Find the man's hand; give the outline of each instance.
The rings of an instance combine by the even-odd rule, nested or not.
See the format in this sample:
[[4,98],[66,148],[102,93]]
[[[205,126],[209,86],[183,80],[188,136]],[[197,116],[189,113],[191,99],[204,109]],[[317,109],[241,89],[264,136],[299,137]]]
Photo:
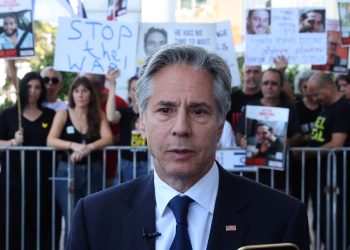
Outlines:
[[263,153],[267,151],[270,146],[271,148],[271,145],[268,140],[264,140],[266,141],[262,142],[260,149],[260,153],[261,152]]
[[115,79],[119,77],[120,77],[120,70],[118,69],[113,68],[109,68],[107,72],[106,77],[110,84],[111,85],[115,86],[116,85],[116,81]]
[[243,136],[242,137],[240,142],[240,146],[244,149],[248,148],[247,147],[247,142],[246,135],[245,135]]
[[275,60],[273,61],[276,66],[277,69],[282,72],[283,76],[284,74],[284,73],[288,65],[288,63],[287,59],[283,56],[278,56],[278,57],[273,59]]

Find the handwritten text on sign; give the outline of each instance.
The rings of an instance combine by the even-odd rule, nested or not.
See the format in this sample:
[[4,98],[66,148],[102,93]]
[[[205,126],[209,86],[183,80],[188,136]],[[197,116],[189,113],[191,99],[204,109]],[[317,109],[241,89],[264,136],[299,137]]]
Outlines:
[[86,19],[70,18],[60,18],[58,28],[54,65],[55,69],[63,71],[82,72],[100,74],[105,74],[110,67],[119,68],[122,74],[131,76],[135,74],[136,49],[138,29],[138,23],[121,23],[106,21],[95,21]]
[[326,32],[312,33],[299,33],[300,19],[300,9],[296,8],[287,9],[271,8],[270,28],[271,30],[270,34],[247,34],[246,39],[246,46],[245,63],[248,65],[256,65],[273,64],[273,60],[279,56],[284,55],[290,64],[326,64],[327,40]]

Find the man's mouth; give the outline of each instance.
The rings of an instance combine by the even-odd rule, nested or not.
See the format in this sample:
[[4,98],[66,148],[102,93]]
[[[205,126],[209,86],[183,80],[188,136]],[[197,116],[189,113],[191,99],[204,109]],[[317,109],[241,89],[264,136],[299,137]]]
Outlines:
[[195,151],[188,149],[173,149],[166,151],[171,155],[176,158],[183,159],[190,157],[195,154]]

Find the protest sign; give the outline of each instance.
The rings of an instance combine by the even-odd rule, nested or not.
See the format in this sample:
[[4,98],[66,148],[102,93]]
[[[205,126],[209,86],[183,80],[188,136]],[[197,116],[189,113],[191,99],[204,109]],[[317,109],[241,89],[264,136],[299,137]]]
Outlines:
[[326,63],[327,58],[326,54],[327,48],[326,48],[325,15],[325,9],[319,8],[309,9],[287,8],[289,9],[279,8],[267,8],[263,9],[247,9],[246,44],[245,64],[255,66],[267,64],[273,64],[273,60],[279,56],[285,56],[289,64],[316,64],[321,65]]
[[232,77],[232,81],[231,85],[232,87],[241,85],[240,79],[237,59],[234,45],[232,33],[230,23],[230,21],[223,21],[225,22],[220,22],[216,23],[216,50],[217,54],[221,56],[226,62],[229,66]]
[[347,74],[348,70],[348,57],[349,47],[341,47],[340,44],[341,43],[340,34],[339,20],[335,19],[326,19],[327,35],[327,63],[324,65],[312,65],[312,70],[318,70],[327,72],[331,72],[343,74]]
[[246,166],[254,166],[264,168],[282,170],[284,169],[285,149],[284,142],[287,133],[289,109],[283,108],[246,105],[246,132],[247,138],[246,161]]
[[127,13],[127,0],[110,0],[108,1],[107,16],[107,20],[113,20],[117,18],[119,16],[121,16]]
[[350,44],[350,0],[338,0],[338,5],[339,17],[341,36],[341,42],[342,46],[349,46]]
[[137,55],[137,66],[140,66],[147,54],[157,47],[166,44],[173,44],[171,43],[193,45],[202,47],[211,52],[216,52],[225,59],[231,71],[232,77],[232,86],[236,86],[240,85],[240,80],[237,60],[236,58],[234,45],[229,21],[217,23],[208,24],[208,23],[142,23],[140,25],[138,46]]
[[88,19],[68,18],[60,18],[58,25],[54,65],[55,69],[60,71],[81,72],[97,74],[106,74],[108,69],[112,67],[120,69],[122,75],[134,76],[136,71],[135,65],[137,37],[138,33],[138,23],[124,23],[105,21],[96,21]]
[[12,59],[27,58],[35,57],[34,42],[33,30],[32,11],[32,1],[24,0],[0,0],[0,58]]
[[218,163],[224,168],[229,171],[236,172],[244,171],[245,172],[256,172],[258,168],[254,167],[249,167],[245,166],[245,162],[246,154],[245,150],[228,150],[220,149],[216,151],[216,156],[215,158]]

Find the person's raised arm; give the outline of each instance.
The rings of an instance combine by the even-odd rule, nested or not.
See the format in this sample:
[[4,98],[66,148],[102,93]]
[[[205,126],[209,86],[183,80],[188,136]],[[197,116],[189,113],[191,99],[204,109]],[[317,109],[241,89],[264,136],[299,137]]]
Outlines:
[[[15,65],[16,61],[14,60],[6,60],[7,70],[7,77],[11,83],[12,84],[17,88],[16,83],[17,74],[16,63]],[[19,77],[18,80],[20,80]]]
[[285,71],[288,66],[288,62],[286,58],[283,56],[278,56],[278,57],[274,59],[274,63],[276,66],[276,70],[277,68],[281,72],[284,77],[283,82],[282,89],[286,95],[287,97],[288,102],[293,103],[294,103],[294,93],[292,88],[289,82],[285,76]]
[[117,124],[120,122],[121,118],[121,113],[118,111],[116,111],[115,95],[116,79],[116,78],[120,76],[120,70],[118,69],[110,68],[107,73],[106,77],[110,84],[110,87],[106,106],[106,110],[107,120],[112,123]]

